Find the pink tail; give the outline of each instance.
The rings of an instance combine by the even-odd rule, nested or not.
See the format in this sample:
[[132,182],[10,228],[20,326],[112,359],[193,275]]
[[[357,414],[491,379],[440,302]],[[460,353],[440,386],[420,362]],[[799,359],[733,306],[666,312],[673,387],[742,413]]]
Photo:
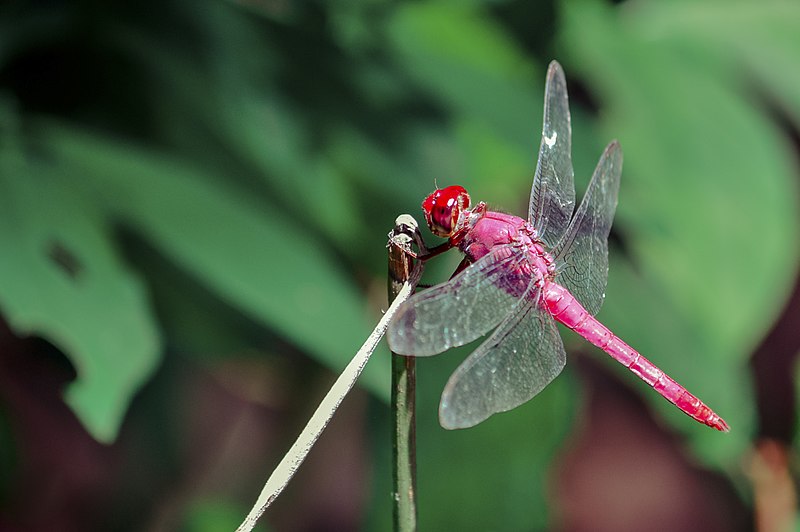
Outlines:
[[567,289],[553,282],[547,282],[544,291],[544,300],[548,310],[556,320],[578,333],[588,341],[606,352],[629,369],[669,401],[695,420],[721,431],[728,432],[729,427],[725,421],[697,398],[619,338],[586,311]]

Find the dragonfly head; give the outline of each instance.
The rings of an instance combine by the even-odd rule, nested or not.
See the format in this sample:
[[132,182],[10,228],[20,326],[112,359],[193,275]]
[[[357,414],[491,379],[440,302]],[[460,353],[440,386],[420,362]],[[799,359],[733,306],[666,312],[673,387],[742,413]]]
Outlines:
[[459,224],[462,214],[470,208],[470,198],[467,192],[463,187],[455,185],[436,190],[425,199],[422,205],[426,221],[431,231],[438,236],[448,238],[455,234],[460,229]]

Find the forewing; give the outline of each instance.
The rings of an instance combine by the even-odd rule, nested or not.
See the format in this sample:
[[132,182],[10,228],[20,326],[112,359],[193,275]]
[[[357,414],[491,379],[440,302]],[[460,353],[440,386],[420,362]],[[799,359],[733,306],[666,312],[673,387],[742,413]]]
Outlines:
[[608,238],[616,207],[622,164],[622,153],[618,141],[612,141],[605,150],[599,161],[583,199],[565,235],[552,251],[559,272],[556,280],[570,291],[587,310],[593,315],[599,311],[603,302],[608,274]]
[[554,246],[564,234],[573,212],[575,203],[574,176],[571,158],[571,123],[565,77],[562,68],[557,62],[552,61],[548,69],[546,85],[542,137],[536,171],[534,178],[529,206],[529,220],[537,230],[543,241],[550,247]]
[[443,393],[439,414],[441,426],[448,429],[465,428],[476,425],[495,413],[510,410],[528,401],[538,393],[560,373],[565,365],[566,355],[554,319],[536,303],[537,297],[532,297],[514,314],[508,317],[489,338],[474,351],[452,374]]
[[428,356],[440,353],[452,347],[466,344],[481,336],[496,326],[511,311],[516,308],[533,286],[533,281],[527,251],[515,245],[504,245],[495,247],[486,255],[447,282],[414,295],[400,307],[387,332],[388,343],[393,352],[412,356]]

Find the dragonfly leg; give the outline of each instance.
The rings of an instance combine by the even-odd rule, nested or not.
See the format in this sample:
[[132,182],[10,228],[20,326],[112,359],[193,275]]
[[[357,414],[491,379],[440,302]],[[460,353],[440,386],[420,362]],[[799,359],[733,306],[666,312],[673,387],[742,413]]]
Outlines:
[[432,248],[426,248],[420,250],[420,254],[416,257],[420,260],[425,261],[449,250],[454,246],[448,241],[443,243]]
[[392,239],[390,239],[388,245],[402,249],[402,253],[410,257],[418,260],[425,261],[445,252],[454,247],[450,242],[445,242],[432,248],[424,247],[424,243],[420,243],[421,247],[420,251],[416,252],[410,249],[407,249]]

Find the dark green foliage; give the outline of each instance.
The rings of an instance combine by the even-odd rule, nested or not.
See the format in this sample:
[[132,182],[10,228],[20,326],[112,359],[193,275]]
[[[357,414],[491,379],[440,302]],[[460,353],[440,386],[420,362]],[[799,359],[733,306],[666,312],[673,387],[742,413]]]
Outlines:
[[[297,390],[278,387],[287,419],[262,476],[293,437],[306,411],[286,403],[314,404],[321,391],[287,369],[301,354],[334,371],[344,366],[376,322],[384,302],[386,235],[398,213],[420,214],[419,203],[434,185],[461,183],[477,198],[518,214],[524,213],[539,140],[545,67],[557,58],[567,73],[572,104],[577,189],[582,190],[605,143],[618,137],[625,159],[603,322],[724,416],[733,429],[726,437],[693,423],[631,377],[630,384],[708,468],[735,473],[758,423],[746,361],[775,321],[791,288],[798,264],[797,148],[787,131],[800,128],[800,8],[786,2],[626,2],[613,6],[599,1],[553,2],[193,2],[177,0],[165,3],[5,3],[0,9],[0,312],[16,336],[41,336],[66,355],[78,375],[65,389],[64,399],[89,433],[100,441],[114,442],[134,395],[150,380],[166,352],[214,371],[246,350],[268,360],[273,382],[303,383]],[[544,529],[549,521],[546,481],[581,404],[580,382],[570,370],[532,403],[468,431],[444,433],[435,422],[437,395],[461,356],[453,353],[419,363],[419,523],[424,530]],[[390,522],[388,416],[382,409],[371,424],[374,476],[368,527],[384,531]],[[236,510],[214,502],[186,519],[188,529],[202,530],[207,515],[229,527],[251,499],[240,486]],[[386,348],[375,354],[360,382],[381,402],[388,397],[389,363]],[[1,445],[8,445],[15,424],[3,424]],[[427,272],[432,283],[447,278],[444,268]]]

